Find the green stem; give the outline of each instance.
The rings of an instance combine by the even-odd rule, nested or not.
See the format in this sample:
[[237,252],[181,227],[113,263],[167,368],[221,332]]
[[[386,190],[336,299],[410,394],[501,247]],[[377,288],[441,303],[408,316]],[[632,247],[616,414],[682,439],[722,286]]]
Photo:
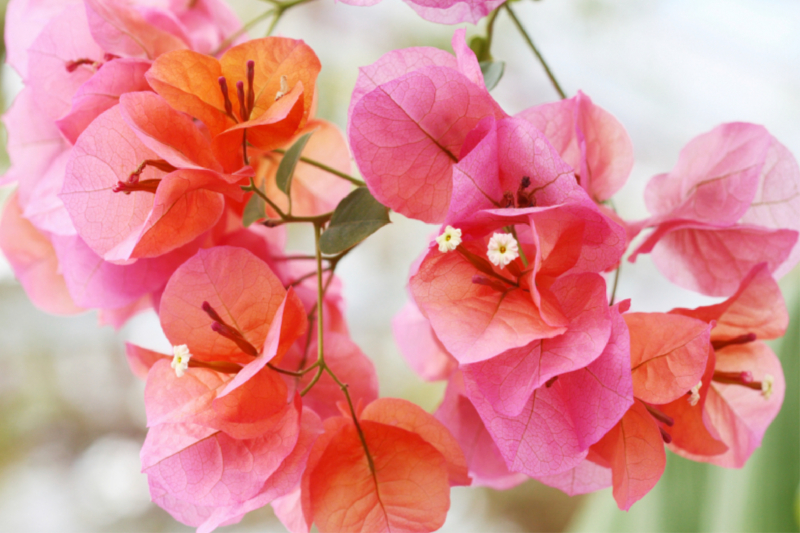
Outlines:
[[261,189],[256,186],[253,178],[251,176],[249,185],[241,187],[244,192],[253,192],[261,198],[279,215],[280,219],[268,219],[262,223],[268,227],[274,227],[288,223],[300,223],[325,224],[332,218],[333,211],[314,216],[295,216],[283,212]]
[[210,55],[215,56],[227,48],[239,37],[244,34],[257,24],[276,13],[277,9],[270,9],[251,20],[223,41]]
[[[303,162],[316,167],[343,179],[346,180],[359,187],[366,186],[366,183],[345,173],[339,171],[318,161],[302,156],[298,159]],[[281,149],[275,149],[272,151],[281,154],[285,154],[285,150]]]
[[620,263],[615,271],[613,286],[609,306],[613,306],[615,302],[616,293],[620,276],[622,261]]
[[270,363],[267,363],[267,366],[271,369],[277,372],[295,377],[301,377],[312,370],[318,366],[316,363],[312,365],[305,369],[298,371],[291,371],[279,368],[275,366]]
[[541,54],[524,28],[514,12],[511,8],[508,2],[505,2],[504,7],[519,31],[544,68],[552,84],[562,99],[566,99],[567,97],[565,93],[555,78],[552,72]]
[[493,38],[494,24],[497,17],[499,13],[500,8],[498,8],[492,11],[487,19],[486,35],[487,51],[491,56],[491,47]]

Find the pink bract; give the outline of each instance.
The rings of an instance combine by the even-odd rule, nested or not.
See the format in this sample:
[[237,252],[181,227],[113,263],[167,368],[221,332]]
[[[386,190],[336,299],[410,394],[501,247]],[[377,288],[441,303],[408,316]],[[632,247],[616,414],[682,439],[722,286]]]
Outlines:
[[[363,68],[351,103],[348,132],[354,156],[367,183],[376,199],[402,214],[428,222],[442,222],[448,210],[452,188],[452,167],[458,160],[467,135],[485,116],[505,116],[481,83],[476,83],[474,69],[469,66],[477,64],[474,54],[465,46],[454,46],[457,52],[467,56],[456,63],[426,49],[415,49],[402,53],[394,52],[371,67]],[[454,35],[454,43],[463,42],[463,30]]]
[[577,95],[572,98],[533,107],[521,112],[516,116],[527,120],[543,133],[568,165],[572,167],[580,184],[595,201],[600,202],[607,200],[624,185],[633,166],[633,148],[630,138],[622,125],[609,113],[593,103],[589,97],[579,90]]
[[532,477],[549,476],[563,473],[575,467],[586,457],[588,448],[600,439],[619,421],[634,400],[629,370],[628,330],[615,308],[611,338],[600,357],[582,369],[560,375],[557,379],[534,390],[521,412],[513,417],[499,413],[482,393],[472,377],[465,375],[466,393],[476,408],[511,471],[524,473]]
[[789,271],[800,259],[800,248],[797,244],[800,220],[800,169],[791,153],[761,126],[744,123],[731,123],[722,125],[693,139],[681,152],[677,165],[670,173],[655,176],[648,185],[645,198],[653,217],[637,224],[635,228],[654,227],[654,231],[629,258],[633,261],[638,253],[652,252],[655,263],[665,276],[678,285],[710,295],[726,296],[735,292],[741,281],[755,265],[767,261],[770,272],[779,277]]
[[[502,4],[506,0],[403,0],[424,19],[442,24],[458,24],[464,22],[476,24],[493,10]],[[382,0],[341,0],[345,3],[358,6],[373,6]]]

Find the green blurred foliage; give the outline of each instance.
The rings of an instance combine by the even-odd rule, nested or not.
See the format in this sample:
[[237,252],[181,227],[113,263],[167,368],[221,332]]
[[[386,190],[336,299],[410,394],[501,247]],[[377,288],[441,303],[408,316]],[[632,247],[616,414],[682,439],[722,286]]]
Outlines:
[[796,269],[780,283],[792,318],[786,336],[771,344],[782,363],[786,381],[786,393],[782,410],[766,433],[761,447],[756,450],[746,466],[740,470],[726,469],[707,464],[689,461],[668,452],[667,468],[657,486],[627,513],[617,509],[609,489],[590,495],[575,516],[568,530],[575,532],[625,532],[629,531],[676,532],[702,531],[715,532],[783,532],[800,530],[800,269]]

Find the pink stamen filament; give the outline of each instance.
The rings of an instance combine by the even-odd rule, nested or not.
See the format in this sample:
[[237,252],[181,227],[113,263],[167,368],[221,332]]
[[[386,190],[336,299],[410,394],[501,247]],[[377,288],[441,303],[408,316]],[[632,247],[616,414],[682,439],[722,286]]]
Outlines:
[[669,426],[674,426],[674,419],[664,413],[658,409],[651,405],[643,402],[646,408],[653,418],[660,422]]
[[659,425],[660,434],[661,432],[662,440],[667,444],[668,444],[672,442],[672,438],[670,434],[661,427]]
[[245,353],[254,357],[258,356],[259,352],[250,342],[246,340],[242,334],[236,329],[227,324],[211,306],[208,302],[203,302],[201,309],[214,321],[211,325],[211,330],[232,341]]
[[736,345],[746,344],[752,342],[756,340],[756,334],[752,333],[749,333],[744,335],[739,336],[732,339],[722,340],[716,340],[711,343],[714,350],[718,350],[727,346]]
[[715,371],[712,380],[719,383],[743,386],[755,390],[762,391],[762,381],[754,381],[753,375],[750,371],[734,372]]

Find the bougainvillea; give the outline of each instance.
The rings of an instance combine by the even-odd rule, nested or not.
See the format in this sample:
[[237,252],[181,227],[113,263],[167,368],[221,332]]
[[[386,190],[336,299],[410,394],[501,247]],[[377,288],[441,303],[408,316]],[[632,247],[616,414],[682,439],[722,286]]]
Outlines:
[[[503,72],[488,52],[492,26],[501,8],[518,22],[511,7],[500,2],[409,2],[421,16],[440,23],[475,22],[488,15],[487,35],[467,42],[463,28],[452,35],[453,54],[426,46],[393,51],[361,69],[352,92],[346,135],[314,114],[320,61],[303,40],[271,36],[249,40],[237,19],[217,0],[182,2],[95,1],[34,3],[11,0],[7,26],[8,60],[26,84],[5,116],[12,166],[1,183],[18,183],[0,221],[0,245],[32,302],[47,312],[66,314],[97,308],[101,322],[119,327],[141,310],[154,309],[173,352],[161,353],[128,343],[126,351],[131,371],[143,379],[148,433],[140,456],[153,501],[179,521],[207,532],[268,504],[291,532],[433,531],[445,524],[452,486],[481,485],[505,490],[531,477],[575,495],[611,486],[619,508],[628,509],[654,487],[666,466],[665,447],[689,459],[741,468],[782,406],[785,385],[780,363],[763,341],[784,335],[788,318],[776,280],[800,260],[800,169],[791,153],[760,125],[727,123],[689,142],[672,171],[652,178],[644,198],[653,215],[643,221],[623,221],[609,200],[625,184],[633,165],[633,146],[622,124],[580,91],[568,99],[547,70],[562,98],[509,116],[488,92]],[[388,210],[438,226],[408,276],[409,301],[392,324],[398,347],[423,380],[447,380],[446,393],[434,415],[403,399],[380,397],[375,367],[349,335],[336,268],[342,257],[389,221]],[[635,301],[617,302],[608,281],[630,249],[630,260],[650,251],[666,279],[703,294],[730,297],[717,305],[655,313],[632,312]],[[286,253],[286,224],[308,225],[315,234],[311,255]],[[275,3],[274,22],[301,0]],[[351,152],[363,180],[352,176]]]

